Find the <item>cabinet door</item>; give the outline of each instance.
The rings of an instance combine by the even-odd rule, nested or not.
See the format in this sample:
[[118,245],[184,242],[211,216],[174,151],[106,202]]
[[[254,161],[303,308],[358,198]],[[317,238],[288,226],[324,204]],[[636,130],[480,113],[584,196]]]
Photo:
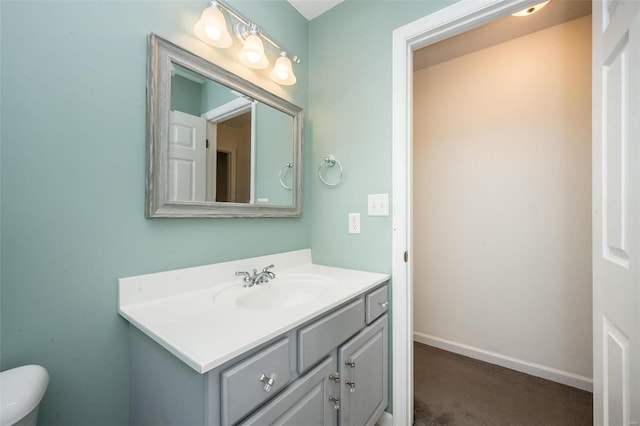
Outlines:
[[388,348],[387,325],[387,315],[384,315],[338,349],[338,356],[341,384],[341,405],[339,413],[340,426],[373,426],[388,404],[388,365],[387,356]]
[[334,403],[329,398],[337,395],[339,386],[329,379],[329,375],[335,375],[336,369],[336,363],[335,356],[330,356],[302,377],[294,382],[285,390],[257,412],[240,424],[262,426],[266,425],[313,426],[335,426],[337,422],[337,414]]

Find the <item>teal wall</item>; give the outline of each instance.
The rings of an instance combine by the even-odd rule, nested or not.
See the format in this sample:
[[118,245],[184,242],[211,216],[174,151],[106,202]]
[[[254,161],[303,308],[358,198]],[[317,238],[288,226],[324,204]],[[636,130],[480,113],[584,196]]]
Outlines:
[[[333,154],[343,164],[344,174],[341,185],[329,188],[315,178],[312,183],[313,224],[312,243],[314,262],[318,263],[387,273],[391,272],[392,217],[367,217],[367,194],[388,193],[392,199],[392,144],[391,140],[392,100],[392,34],[393,30],[450,4],[455,1],[368,1],[348,0],[310,22],[309,31],[310,72],[309,77],[309,109],[314,171],[326,155]],[[347,234],[349,212],[361,213],[361,234]]]
[[[268,198],[268,204],[283,205],[291,205],[293,201],[293,191],[282,186],[279,178],[281,169],[288,163],[293,161],[292,149],[293,145],[293,118],[283,112],[264,104],[258,103],[256,107],[256,126],[257,130],[256,151],[256,184],[255,191],[256,199]],[[285,168],[283,174],[283,180],[286,186],[291,186],[292,169]]]
[[202,95],[202,84],[193,81],[176,74],[171,77],[171,100],[170,111],[178,111],[197,116],[201,116],[202,103],[201,99]]
[[202,86],[202,100],[200,108],[203,114],[215,108],[237,99],[237,96],[227,87],[212,81],[208,80],[205,85]]
[[[272,219],[144,219],[145,146],[145,93],[147,36],[151,31],[186,47],[307,109],[308,22],[284,1],[233,2],[242,13],[253,18],[304,60],[295,69],[299,84],[286,89],[268,81],[268,72],[238,68],[233,57],[237,50],[219,51],[205,46],[192,36],[192,27],[207,1],[42,1],[0,1],[1,65],[1,243],[1,348],[0,369],[31,363],[43,364],[52,376],[41,410],[41,426],[127,425],[129,390],[127,322],[117,315],[117,278],[310,247],[311,218],[309,174],[305,180],[305,210],[302,218]],[[311,169],[309,144],[304,154]]]

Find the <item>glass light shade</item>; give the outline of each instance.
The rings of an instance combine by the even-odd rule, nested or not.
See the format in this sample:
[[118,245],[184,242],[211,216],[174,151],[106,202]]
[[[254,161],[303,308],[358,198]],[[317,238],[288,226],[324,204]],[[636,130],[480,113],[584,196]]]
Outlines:
[[283,85],[292,85],[296,83],[296,77],[292,69],[292,64],[289,58],[285,55],[282,55],[276,59],[274,66],[270,74],[270,78],[277,83]]
[[548,0],[547,1],[540,3],[523,10],[516,13],[512,14],[512,16],[522,17],[523,16],[528,16],[534,13],[535,13],[541,9],[549,3],[549,0]]
[[259,69],[268,68],[269,62],[264,52],[264,48],[261,38],[255,33],[250,33],[244,41],[244,45],[239,54],[239,58],[240,62],[249,67]]
[[203,11],[200,18],[194,27],[194,32],[199,39],[208,44],[215,47],[226,48],[230,47],[232,44],[232,40],[227,28],[226,21],[222,12],[217,6],[210,6]]

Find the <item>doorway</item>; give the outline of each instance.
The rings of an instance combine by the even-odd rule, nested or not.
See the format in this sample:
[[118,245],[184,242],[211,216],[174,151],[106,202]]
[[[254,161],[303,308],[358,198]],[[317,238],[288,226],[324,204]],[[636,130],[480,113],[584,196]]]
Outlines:
[[[482,3],[471,1],[462,1],[442,10],[394,31],[393,38],[393,173],[394,188],[393,193],[393,206],[407,206],[393,216],[393,247],[392,272],[394,279],[393,292],[393,310],[397,313],[394,317],[393,330],[393,392],[394,396],[393,423],[397,425],[409,424],[413,413],[413,383],[412,376],[413,356],[412,352],[413,332],[413,250],[413,237],[409,231],[413,229],[412,202],[412,182],[413,170],[411,162],[412,154],[412,135],[411,126],[412,104],[410,71],[413,65],[412,51],[465,32],[533,5],[536,1],[505,0]],[[405,251],[409,252],[408,268],[402,255]]]
[[232,162],[232,153],[218,149],[216,152],[216,195],[215,202],[230,202],[235,201],[231,199],[232,190],[232,169],[233,171]]
[[[413,259],[414,341],[586,390],[591,391],[592,350],[591,267],[591,2],[552,2],[539,12],[527,17],[510,16],[414,52],[413,95]],[[434,398],[434,383],[416,379],[415,393],[416,411],[463,416],[443,392],[464,393],[465,379],[453,380]],[[534,424],[556,423],[562,411],[544,413],[545,394],[524,403]],[[441,355],[416,348],[414,355],[427,364],[437,361]],[[510,422],[528,424],[513,413],[502,412]],[[579,411],[591,416],[591,405],[582,403]],[[525,25],[535,29],[530,34],[521,34]],[[587,399],[588,393],[580,392],[580,401]],[[474,411],[470,398],[467,410]]]

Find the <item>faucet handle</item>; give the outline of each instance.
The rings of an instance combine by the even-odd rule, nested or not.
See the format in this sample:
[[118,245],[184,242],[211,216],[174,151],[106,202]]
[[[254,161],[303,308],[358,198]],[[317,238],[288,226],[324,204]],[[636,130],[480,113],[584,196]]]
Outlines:
[[243,281],[245,282],[249,282],[250,280],[251,274],[245,271],[236,271],[235,274],[237,276],[244,276]]
[[272,268],[276,265],[272,264],[264,268],[262,272],[267,274],[270,279],[273,279],[277,276],[272,272],[268,270]]

